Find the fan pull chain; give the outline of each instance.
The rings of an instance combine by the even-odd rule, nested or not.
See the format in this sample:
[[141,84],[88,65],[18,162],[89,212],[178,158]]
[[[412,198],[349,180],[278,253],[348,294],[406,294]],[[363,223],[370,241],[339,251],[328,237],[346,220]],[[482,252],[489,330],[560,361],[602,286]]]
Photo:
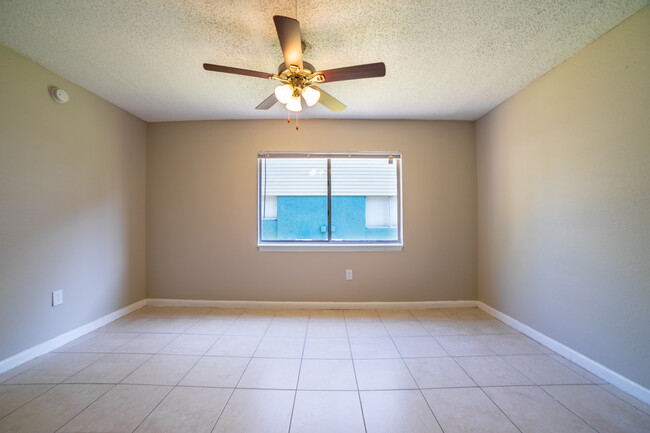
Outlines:
[[[298,121],[298,113],[296,112],[295,116],[296,126],[295,130],[299,130]],[[287,110],[288,115],[287,120],[288,124],[289,123],[291,122],[290,117],[291,111]]]

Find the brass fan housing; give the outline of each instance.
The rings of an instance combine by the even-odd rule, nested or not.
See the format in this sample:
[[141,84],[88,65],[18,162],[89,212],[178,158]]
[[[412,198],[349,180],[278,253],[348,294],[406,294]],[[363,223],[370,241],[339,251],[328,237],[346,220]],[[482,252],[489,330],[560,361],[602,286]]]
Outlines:
[[310,63],[303,61],[303,68],[301,71],[296,65],[291,65],[287,69],[285,62],[281,63],[278,68],[278,75],[272,75],[268,78],[280,81],[283,83],[291,85],[295,89],[299,89],[301,92],[304,88],[316,83],[320,83],[324,81],[324,77],[320,74],[314,75],[315,67]]
[[[314,66],[311,64],[303,60],[303,71],[305,72],[307,76],[314,72],[316,70]],[[291,74],[290,70],[286,66],[285,62],[283,62],[279,65],[278,70],[278,75],[282,76],[284,74]]]

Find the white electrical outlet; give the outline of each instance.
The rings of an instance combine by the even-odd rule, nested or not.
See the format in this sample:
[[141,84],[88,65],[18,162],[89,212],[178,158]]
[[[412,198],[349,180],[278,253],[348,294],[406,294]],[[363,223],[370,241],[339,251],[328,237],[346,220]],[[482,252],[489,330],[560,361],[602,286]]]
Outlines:
[[353,280],[353,271],[350,269],[346,269],[346,280]]
[[52,292],[52,306],[56,306],[62,304],[63,302],[63,290],[57,290]]

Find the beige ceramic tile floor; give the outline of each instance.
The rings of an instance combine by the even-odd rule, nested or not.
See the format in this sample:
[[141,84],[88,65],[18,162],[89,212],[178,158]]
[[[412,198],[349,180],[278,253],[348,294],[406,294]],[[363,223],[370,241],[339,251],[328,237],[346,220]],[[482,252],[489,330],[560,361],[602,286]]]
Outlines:
[[650,432],[650,407],[614,387],[477,309],[385,310],[240,310],[230,309],[146,307],[0,376],[0,432],[175,432],[284,433],[493,432],[498,433],[519,432]]

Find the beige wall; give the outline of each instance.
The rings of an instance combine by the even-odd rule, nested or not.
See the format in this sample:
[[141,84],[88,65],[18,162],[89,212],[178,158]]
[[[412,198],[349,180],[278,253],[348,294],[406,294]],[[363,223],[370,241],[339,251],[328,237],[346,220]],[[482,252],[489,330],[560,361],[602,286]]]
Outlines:
[[[148,297],[223,300],[318,301],[415,301],[476,299],[476,191],[474,129],[472,122],[403,121],[347,121],[303,120],[299,132],[282,120],[268,121],[234,121],[188,122],[150,124],[148,130],[147,219]],[[315,253],[259,252],[256,246],[257,151],[312,150],[317,151],[383,150],[402,151],[403,157],[404,248],[402,252],[335,252]],[[354,270],[354,281],[345,281],[345,268]]]
[[478,174],[479,222],[479,299],[484,302],[650,389],[650,144],[650,7],[646,7],[478,121],[476,126]]
[[[0,45],[0,308],[0,360],[75,328],[145,297],[145,214],[146,124],[103,100]],[[71,100],[65,105],[56,104],[47,93],[49,85],[56,85],[68,91]],[[51,308],[51,290],[64,289],[64,304]]]

